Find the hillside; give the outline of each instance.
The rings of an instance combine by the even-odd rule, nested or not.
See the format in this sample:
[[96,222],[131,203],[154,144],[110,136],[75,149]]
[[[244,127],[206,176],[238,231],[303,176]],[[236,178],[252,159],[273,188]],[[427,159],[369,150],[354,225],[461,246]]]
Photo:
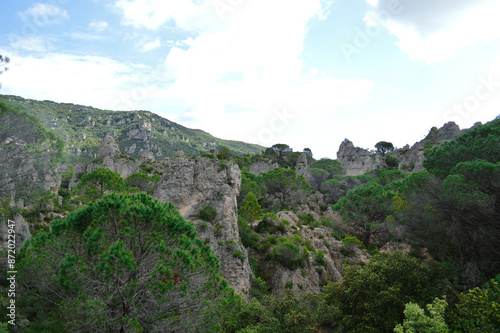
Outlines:
[[[464,327],[494,332],[500,325],[495,309],[498,305],[500,218],[500,119],[462,131],[452,122],[439,129],[433,128],[423,140],[410,147],[385,152],[364,150],[345,140],[339,149],[339,159],[314,159],[310,149],[295,153],[286,143],[244,154],[244,148],[260,147],[217,139],[201,131],[188,129],[145,111],[115,112],[80,106],[26,100],[12,96],[4,97],[10,105],[0,101],[0,230],[3,235],[15,233],[19,287],[18,319],[23,332],[112,331],[233,332],[390,332],[406,318],[405,306],[442,306],[435,313],[444,317],[444,307],[450,305],[442,324],[461,332]],[[5,315],[8,285],[2,284],[1,315]],[[13,246],[3,236],[0,250],[5,254]],[[7,273],[7,256],[1,256],[0,271]],[[177,154],[175,148],[184,147],[184,154]],[[391,156],[399,163],[390,163]]]
[[216,138],[202,130],[190,129],[152,113],[148,111],[117,111],[103,110],[88,106],[77,105],[68,103],[57,103],[50,101],[40,101],[9,95],[0,95],[0,100],[8,105],[26,112],[37,117],[42,125],[53,132],[64,141],[66,150],[65,159],[71,164],[78,162],[89,162],[97,157],[99,143],[107,132],[114,131],[117,136],[117,141],[121,150],[136,159],[142,150],[150,150],[157,158],[172,157],[179,151],[183,151],[186,156],[199,155],[224,146],[237,154],[255,153],[262,151],[263,147],[258,145]]

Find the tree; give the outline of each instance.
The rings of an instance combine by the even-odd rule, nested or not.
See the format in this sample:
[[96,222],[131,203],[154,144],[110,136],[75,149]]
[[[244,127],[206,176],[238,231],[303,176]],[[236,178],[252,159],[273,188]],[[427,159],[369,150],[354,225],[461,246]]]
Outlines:
[[395,195],[382,186],[372,181],[359,186],[353,190],[348,191],[346,195],[339,200],[336,204],[332,206],[333,210],[339,212],[344,220],[358,237],[360,237],[365,246],[369,246],[371,241],[372,236],[381,232],[386,228],[386,218],[393,213],[393,208],[392,199]]
[[[6,67],[6,63],[7,65],[10,61],[10,58],[6,56],[0,55],[0,74],[8,70],[8,67]],[[0,89],[1,87],[1,82],[0,84]],[[3,69],[1,68],[4,67]]]
[[253,228],[252,224],[255,220],[259,219],[261,214],[262,214],[262,209],[257,200],[256,196],[251,192],[249,192],[246,196],[243,202],[243,205],[240,210],[240,216],[245,220],[250,223],[251,227]]
[[498,182],[500,171],[500,165],[477,159],[473,161],[459,163],[451,169],[445,180],[428,173],[420,173],[409,176],[399,185],[399,191],[404,199],[405,204],[397,209],[396,221],[403,225],[410,236],[429,249],[434,256],[440,260],[447,262],[450,268],[450,274],[456,281],[456,287],[466,290],[479,285],[496,274],[500,266],[500,233],[497,203],[498,197]]
[[500,162],[500,119],[496,119],[486,124],[477,126],[467,131],[455,139],[445,142],[441,145],[425,151],[425,159],[423,163],[424,167],[431,173],[442,179],[444,179],[457,164],[461,162],[469,162],[480,159],[494,164]]
[[[225,281],[220,278],[218,257],[198,237],[194,226],[184,220],[171,203],[162,203],[143,193],[128,195],[112,193],[89,205],[71,213],[63,219],[54,221],[50,232],[39,234],[31,239],[19,255],[18,267],[23,309],[30,322],[46,325],[45,331],[96,332],[206,331],[217,325],[212,319],[220,316],[212,311],[217,309],[217,297],[226,297],[226,303],[236,302]],[[51,319],[43,323],[38,322],[48,314]]]
[[318,168],[310,168],[309,167],[308,172],[311,178],[310,181],[310,186],[316,190],[320,190],[321,184],[328,180],[329,175],[328,171]]
[[0,55],[0,68],[3,67],[4,67],[2,71],[2,69],[0,69],[0,74],[1,74],[9,69],[5,66],[10,62],[10,58],[6,56]]
[[277,156],[278,160],[278,164],[280,165],[284,162],[284,158],[289,155],[291,154],[292,150],[288,145],[284,144],[276,144],[271,147]]
[[436,298],[433,303],[426,305],[430,316],[427,316],[422,308],[417,304],[409,302],[411,303],[406,304],[404,313],[405,317],[403,325],[399,324],[394,328],[394,333],[448,333],[449,331],[448,326],[445,321],[444,316],[447,305],[447,302],[443,299]]
[[334,320],[340,324],[343,332],[391,332],[396,325],[403,322],[403,312],[407,303],[411,302],[421,306],[429,303],[436,297],[440,297],[446,288],[445,276],[438,265],[432,262],[424,262],[397,251],[394,255],[380,254],[373,256],[366,265],[354,265],[345,267],[343,280],[327,285],[325,293],[327,304],[331,304],[336,308],[334,312]]
[[136,172],[125,179],[125,183],[129,188],[134,187],[139,188],[139,190],[147,193],[148,194],[152,195],[158,184],[160,177],[157,173],[151,176],[143,172]]
[[329,176],[328,178],[330,179],[336,175],[345,175],[345,170],[337,160],[334,160],[326,158],[323,158],[311,164],[310,168],[318,168],[324,170],[328,172]]
[[306,191],[309,191],[309,185],[303,176],[297,176],[295,170],[289,169],[277,168],[261,175],[263,183],[268,193],[280,200],[281,205],[285,206],[290,199],[293,193],[299,194]]
[[242,182],[240,188],[240,192],[238,198],[238,205],[242,205],[244,199],[248,194],[250,192],[254,193],[258,201],[264,198],[265,187],[264,186],[261,178],[249,172],[247,168],[242,168]]
[[455,305],[450,315],[451,327],[456,332],[497,332],[500,327],[500,274],[496,278],[491,280],[480,288],[478,287],[471,290],[467,293],[462,293],[458,296],[459,300]]
[[378,152],[384,156],[385,156],[386,153],[391,152],[394,150],[394,147],[392,143],[391,142],[381,141],[374,145]]
[[116,172],[112,171],[107,168],[100,167],[82,176],[78,185],[77,190],[84,193],[84,197],[91,201],[94,201],[100,198],[105,194],[115,191],[123,191],[125,187],[124,182],[120,175]]

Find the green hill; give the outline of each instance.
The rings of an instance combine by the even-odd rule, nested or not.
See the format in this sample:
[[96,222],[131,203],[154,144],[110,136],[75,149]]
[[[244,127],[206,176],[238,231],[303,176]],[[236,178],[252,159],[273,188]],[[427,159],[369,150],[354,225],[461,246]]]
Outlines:
[[57,103],[50,101],[40,101],[9,95],[0,95],[0,100],[10,106],[19,109],[37,117],[45,128],[52,131],[65,142],[66,151],[65,156],[68,163],[88,162],[95,158],[98,151],[98,147],[101,140],[107,132],[114,131],[121,151],[127,153],[133,157],[138,157],[141,150],[148,150],[153,152],[157,158],[170,157],[182,150],[186,156],[198,155],[225,146],[237,154],[255,153],[264,150],[262,146],[235,141],[219,139],[202,130],[190,129],[148,111],[117,111],[103,110],[92,107],[66,103]]

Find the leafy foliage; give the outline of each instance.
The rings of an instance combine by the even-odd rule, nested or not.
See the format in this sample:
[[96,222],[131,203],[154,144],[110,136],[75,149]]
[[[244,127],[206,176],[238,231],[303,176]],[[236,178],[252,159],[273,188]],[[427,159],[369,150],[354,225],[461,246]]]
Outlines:
[[354,332],[391,332],[396,325],[403,322],[403,312],[406,303],[412,302],[421,305],[427,304],[436,297],[441,295],[445,286],[444,277],[440,269],[435,264],[422,262],[417,259],[398,252],[392,255],[379,254],[371,258],[370,262],[363,266],[349,266],[344,269],[344,278],[337,282],[329,284],[326,288],[326,299],[329,304],[333,304],[336,309],[333,313],[334,318],[345,331]]
[[395,327],[394,332],[397,333],[414,333],[418,332],[425,333],[448,333],[449,331],[448,326],[444,319],[444,315],[447,304],[445,300],[436,298],[432,303],[427,305],[427,309],[430,315],[431,316],[427,316],[422,308],[418,304],[412,303],[406,304],[404,313],[405,317],[403,325],[399,324]]
[[277,168],[269,172],[262,174],[262,180],[267,192],[278,199],[282,206],[286,206],[292,198],[292,194],[300,195],[310,190],[310,188],[303,176],[297,176],[295,170],[289,169]]
[[198,217],[203,220],[207,222],[213,222],[215,219],[217,215],[217,213],[216,209],[212,206],[208,205],[204,205],[198,214]]
[[273,249],[273,256],[275,260],[276,260],[284,266],[290,269],[294,270],[300,267],[305,267],[305,262],[301,255],[300,256],[300,251],[299,247],[285,238],[281,238],[278,243]]
[[136,172],[125,179],[125,184],[126,182],[127,187],[135,187],[144,192],[148,194],[152,195],[158,184],[160,179],[160,175],[156,174],[151,176],[143,172]]
[[319,294],[306,293],[300,296],[296,296],[290,289],[286,289],[281,296],[268,295],[263,297],[260,302],[254,299],[247,306],[243,307],[238,320],[240,324],[240,330],[237,332],[274,333],[293,333],[316,332],[322,330],[322,328],[331,326],[329,315],[332,307],[328,306]]
[[384,156],[387,154],[385,153],[392,152],[394,149],[394,147],[392,143],[391,142],[381,141],[374,145],[378,152]]
[[332,207],[334,211],[338,211],[342,216],[343,220],[348,223],[354,234],[358,235],[366,246],[369,246],[373,235],[384,231],[386,219],[393,211],[392,199],[394,194],[375,182],[369,182],[349,191],[345,197],[343,197]]
[[500,274],[496,279],[492,279],[481,288],[478,287],[473,289],[468,293],[463,293],[459,295],[459,300],[455,307],[451,313],[451,326],[455,331],[468,332],[478,331],[483,332],[498,332],[500,325]]
[[108,194],[98,201],[69,214],[66,218],[54,222],[51,231],[32,238],[19,256],[19,266],[22,295],[21,303],[30,321],[37,321],[43,309],[51,309],[49,315],[52,319],[46,323],[46,330],[63,326],[66,331],[83,332],[186,330],[197,329],[208,330],[217,325],[217,316],[213,316],[211,305],[215,308],[220,305],[215,299],[219,296],[227,297],[226,302],[235,302],[227,288],[227,283],[219,277],[219,261],[212,251],[197,238],[193,225],[186,222],[170,203],[161,203],[141,193],[132,195]]
[[459,162],[470,162],[479,159],[492,163],[498,163],[500,160],[500,119],[496,119],[486,124],[477,126],[469,130],[455,139],[444,143],[440,146],[425,151],[424,167],[433,174],[444,179]]
[[256,196],[251,192],[249,192],[245,198],[243,202],[243,205],[240,210],[240,216],[245,220],[251,223],[259,218],[262,213],[262,209],[257,200]]
[[82,198],[92,201],[95,201],[103,197],[107,193],[124,191],[125,187],[125,183],[119,174],[107,168],[100,167],[82,176],[76,190],[86,195]]

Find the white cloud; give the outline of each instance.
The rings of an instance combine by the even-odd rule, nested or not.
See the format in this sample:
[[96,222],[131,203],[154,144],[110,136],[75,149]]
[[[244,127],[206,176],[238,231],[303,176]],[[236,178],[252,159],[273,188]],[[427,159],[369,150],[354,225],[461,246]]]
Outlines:
[[84,40],[93,41],[102,40],[106,39],[106,37],[99,35],[84,33],[78,33],[74,32],[76,33],[71,33],[71,38],[79,40]]
[[107,58],[92,56],[77,56],[65,54],[47,53],[40,57],[24,56],[11,49],[7,50],[1,50],[2,54],[8,54],[12,59],[9,72],[2,74],[2,93],[20,95],[24,97],[61,102],[79,103],[86,105],[91,104],[96,107],[118,109],[123,107],[124,94],[127,94],[131,86],[138,82],[143,73],[141,67],[131,64],[123,64]]
[[64,20],[69,18],[67,11],[56,6],[49,4],[40,3],[36,3],[25,11],[19,13],[22,19],[26,21],[30,21],[37,26],[41,27],[44,26],[60,23]]
[[105,21],[93,21],[89,23],[89,28],[97,32],[101,32],[105,31],[108,27],[108,23]]
[[[118,0],[114,5],[120,10],[123,24],[159,31],[163,27],[175,24],[175,28],[196,33],[181,43],[171,41],[167,43],[171,48],[162,68],[154,74],[159,82],[170,82],[165,88],[147,89],[147,98],[161,100],[175,100],[178,110],[180,102],[185,112],[173,119],[188,126],[202,128],[218,136],[267,144],[281,136],[288,136],[288,140],[294,139],[293,131],[299,131],[302,126],[313,126],[314,119],[321,118],[328,124],[334,121],[336,111],[341,107],[365,102],[373,84],[367,80],[336,79],[316,73],[302,73],[302,53],[309,20],[325,18],[329,3],[321,0],[302,0],[290,2],[285,0],[269,1],[264,0],[224,2],[233,6],[221,8],[214,6],[222,1],[192,2],[185,0],[170,2],[139,0],[132,1]],[[281,125],[265,122],[284,109],[294,113],[292,119]],[[269,130],[273,137],[269,138]]]
[[156,39],[154,41],[145,43],[142,47],[142,52],[147,52],[157,48],[161,47],[162,45],[159,38],[157,36]]
[[12,39],[10,45],[13,49],[18,50],[30,51],[39,52],[45,52],[52,48],[51,43],[45,38],[38,36],[24,37],[14,36],[10,36]]
[[203,4],[195,3],[189,0],[166,1],[162,0],[119,0],[115,2],[115,7],[122,15],[122,24],[129,25],[140,28],[145,28],[155,30],[170,20],[174,20],[179,28],[185,30],[190,31],[199,30],[204,24],[203,22],[207,20],[207,14],[211,7],[208,0]]
[[398,46],[413,58],[430,62],[438,62],[453,57],[458,50],[472,46],[481,41],[489,42],[500,37],[500,21],[497,14],[500,10],[500,0],[478,0],[474,2],[467,0],[445,0],[441,1],[429,0],[414,1],[408,0],[397,1],[391,0],[382,0],[378,1],[366,0],[373,7],[364,19],[367,24],[373,24],[374,20],[384,25],[390,33],[399,38]]

